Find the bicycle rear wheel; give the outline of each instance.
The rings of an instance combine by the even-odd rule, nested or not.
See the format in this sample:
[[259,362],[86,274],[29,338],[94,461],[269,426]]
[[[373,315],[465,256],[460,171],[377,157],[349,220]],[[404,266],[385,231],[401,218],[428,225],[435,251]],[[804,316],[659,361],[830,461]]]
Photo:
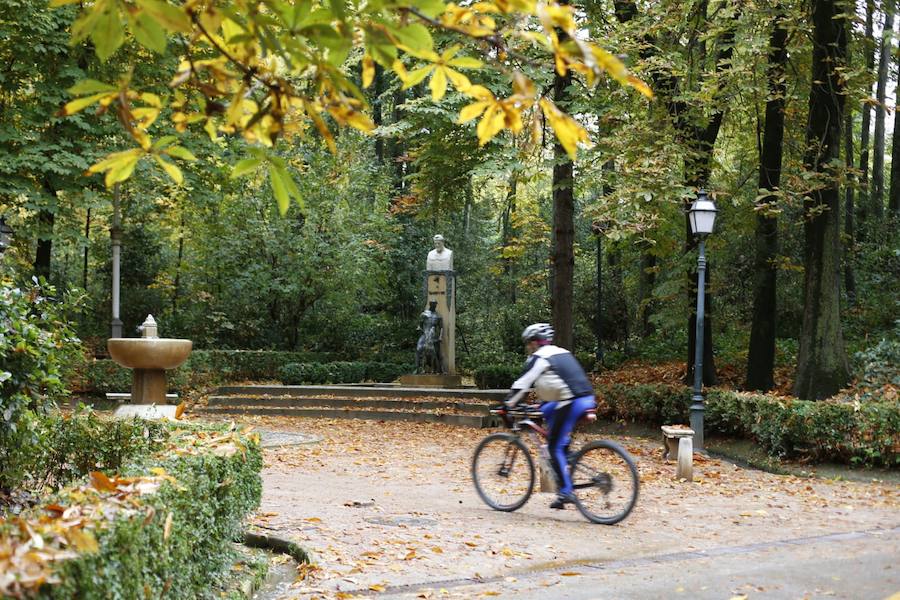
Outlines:
[[472,460],[471,471],[476,490],[483,501],[493,509],[506,512],[515,511],[526,503],[533,490],[535,479],[535,472],[533,460],[526,446],[517,436],[507,433],[496,433],[488,436],[482,440],[476,449]]
[[633,509],[637,501],[639,490],[639,475],[634,461],[624,448],[611,441],[602,440],[592,442],[581,448],[572,460],[571,473],[578,509],[589,520],[594,523],[612,525],[625,519]]

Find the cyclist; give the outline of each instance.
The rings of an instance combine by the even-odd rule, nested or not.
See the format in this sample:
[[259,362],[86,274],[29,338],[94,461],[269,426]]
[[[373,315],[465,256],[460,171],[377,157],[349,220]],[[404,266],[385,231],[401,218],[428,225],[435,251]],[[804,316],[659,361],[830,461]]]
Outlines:
[[554,330],[548,323],[537,323],[527,326],[521,335],[530,356],[527,360],[522,374],[513,384],[504,402],[507,409],[516,406],[533,387],[541,403],[541,409],[549,430],[548,447],[552,466],[559,484],[558,497],[550,504],[551,508],[564,509],[566,504],[574,502],[573,488],[566,457],[572,431],[576,423],[587,411],[596,407],[593,389],[582,367],[570,352],[553,344]]

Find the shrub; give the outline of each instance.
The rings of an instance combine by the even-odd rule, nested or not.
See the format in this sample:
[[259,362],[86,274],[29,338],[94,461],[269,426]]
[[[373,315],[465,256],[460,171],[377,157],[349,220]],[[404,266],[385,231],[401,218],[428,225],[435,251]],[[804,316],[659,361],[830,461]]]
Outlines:
[[573,353],[579,363],[585,371],[590,372],[594,370],[596,363],[596,354],[592,352],[587,352],[580,351]]
[[[199,387],[243,380],[260,381],[280,379],[279,370],[285,365],[293,363],[326,362],[333,359],[334,354],[317,352],[240,351],[234,350],[194,350],[183,365],[167,372],[168,391],[182,394]],[[79,366],[73,382],[73,388],[84,393],[103,394],[110,392],[128,392],[131,387],[132,370],[120,367],[109,359],[88,359]]]
[[6,280],[0,282],[0,466],[0,488],[14,487],[26,474],[21,468],[38,439],[37,433],[40,416],[48,411],[66,392],[64,383],[71,365],[77,356],[79,343],[64,316],[77,302],[69,295],[60,302],[50,299],[55,290],[49,286],[16,287]]
[[408,364],[404,364],[381,362],[368,362],[364,364],[365,372],[364,379],[369,381],[378,382],[393,382],[402,375],[413,372],[415,366]]
[[521,375],[522,368],[516,366],[502,365],[488,365],[474,369],[474,378],[476,386],[481,389],[508,389],[513,382]]
[[883,339],[875,345],[863,351],[856,353],[854,358],[860,369],[859,384],[863,391],[863,399],[878,399],[880,390],[885,386],[900,387],[900,320],[891,337]]
[[[713,389],[706,392],[705,424],[709,433],[719,433],[753,439],[771,455],[778,457],[836,461],[893,467],[900,464],[900,404],[893,402],[854,403],[831,400],[813,402]],[[651,424],[684,423],[688,421],[691,390],[685,386],[612,384],[598,387],[598,412],[606,418],[645,422]]]
[[33,476],[44,484],[58,488],[77,478],[86,476],[92,471],[101,471],[107,474],[117,473],[127,462],[149,454],[160,449],[162,440],[167,436],[165,423],[158,421],[128,420],[108,420],[100,418],[93,410],[81,406],[72,416],[51,415],[44,421],[41,438],[41,451],[34,454]]
[[678,386],[609,384],[598,388],[598,414],[607,418],[658,424],[687,422],[690,397],[690,389]]
[[[179,425],[165,432],[161,450],[152,455],[132,456],[119,477],[94,472],[88,480],[61,490],[45,507],[35,508],[0,525],[0,545],[14,549],[40,536],[44,543],[41,553],[20,553],[6,564],[0,557],[0,567],[14,576],[1,582],[0,595],[28,593],[39,598],[208,598],[211,584],[217,580],[232,557],[232,540],[238,538],[244,516],[258,505],[261,493],[261,456],[257,441],[233,431]],[[27,570],[38,578],[19,579],[14,572]]]
[[279,368],[279,378],[285,385],[312,384],[356,383],[362,381],[366,375],[366,363],[338,361],[327,363],[290,363]]

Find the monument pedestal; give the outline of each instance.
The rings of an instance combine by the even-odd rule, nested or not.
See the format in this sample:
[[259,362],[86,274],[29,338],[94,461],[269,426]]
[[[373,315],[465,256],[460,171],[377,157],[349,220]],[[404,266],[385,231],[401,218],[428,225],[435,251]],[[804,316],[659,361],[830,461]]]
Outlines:
[[459,388],[462,383],[462,379],[460,375],[438,374],[409,374],[400,377],[400,384],[405,386],[422,387]]
[[425,278],[426,307],[433,301],[437,303],[436,312],[442,317],[443,325],[443,331],[441,343],[441,351],[444,364],[444,370],[447,375],[456,376],[457,372],[455,358],[455,271],[450,270],[444,271],[438,271],[426,270],[424,274]]

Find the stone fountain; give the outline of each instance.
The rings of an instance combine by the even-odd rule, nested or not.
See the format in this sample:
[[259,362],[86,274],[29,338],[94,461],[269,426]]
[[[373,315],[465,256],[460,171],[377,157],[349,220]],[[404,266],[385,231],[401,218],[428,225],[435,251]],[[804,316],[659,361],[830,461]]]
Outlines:
[[119,365],[133,370],[133,379],[130,405],[121,405],[115,412],[115,417],[175,418],[177,407],[166,404],[166,370],[177,368],[186,360],[192,349],[192,340],[159,338],[157,324],[152,315],[148,315],[145,321],[139,328],[143,335],[139,338],[110,338],[107,342],[107,348],[111,358]]

